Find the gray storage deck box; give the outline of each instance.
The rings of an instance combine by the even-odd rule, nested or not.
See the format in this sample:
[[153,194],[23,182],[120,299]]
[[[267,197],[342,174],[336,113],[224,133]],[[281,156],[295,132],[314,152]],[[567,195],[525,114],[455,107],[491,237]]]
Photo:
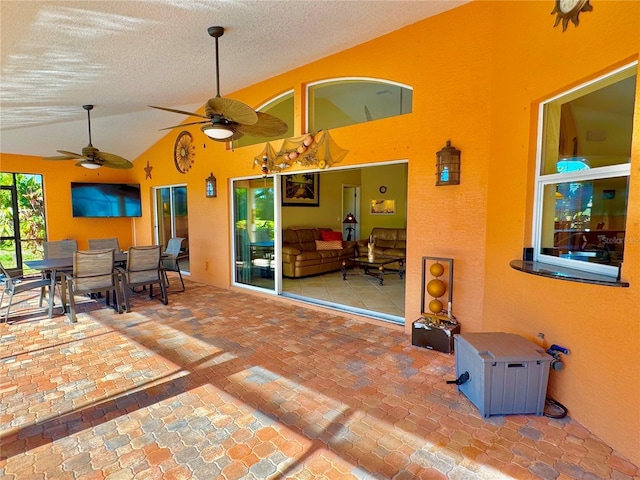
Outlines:
[[457,379],[467,371],[470,378],[458,386],[458,390],[466,395],[485,418],[492,415],[511,414],[531,414],[542,415],[544,411],[549,370],[552,357],[541,347],[515,334],[498,332],[494,333],[465,333],[454,336]]

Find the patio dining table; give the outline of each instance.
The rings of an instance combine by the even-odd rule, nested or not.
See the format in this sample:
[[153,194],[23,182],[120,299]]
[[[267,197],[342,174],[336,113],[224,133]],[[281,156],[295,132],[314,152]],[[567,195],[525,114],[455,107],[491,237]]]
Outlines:
[[[24,264],[30,268],[41,272],[43,276],[50,275],[52,282],[52,290],[55,284],[55,279],[58,272],[65,271],[69,271],[73,269],[73,256],[68,257],[52,258],[48,258],[36,260],[25,260]],[[116,252],[114,256],[114,265],[122,265],[126,264],[127,257],[127,253],[123,252]],[[66,303],[66,286],[64,280],[61,284],[61,296],[63,312],[65,314],[67,310]]]

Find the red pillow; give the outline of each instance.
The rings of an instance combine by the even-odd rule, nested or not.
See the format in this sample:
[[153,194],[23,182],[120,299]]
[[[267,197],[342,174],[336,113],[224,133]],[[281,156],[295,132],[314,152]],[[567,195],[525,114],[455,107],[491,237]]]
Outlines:
[[319,233],[321,233],[321,237],[323,241],[329,241],[338,240],[342,241],[342,232],[338,232],[326,230],[323,230]]

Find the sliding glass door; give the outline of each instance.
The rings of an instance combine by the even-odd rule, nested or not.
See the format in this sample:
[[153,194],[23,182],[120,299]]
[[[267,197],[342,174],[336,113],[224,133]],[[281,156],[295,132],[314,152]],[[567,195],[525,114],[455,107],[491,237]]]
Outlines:
[[274,180],[271,176],[264,178],[237,180],[233,181],[234,255],[235,266],[234,273],[234,282],[274,290],[275,288],[274,213]]
[[[183,247],[184,252],[188,253],[188,238],[189,240],[188,225],[187,186],[179,186],[159,187],[155,189],[156,217],[156,243],[165,247],[170,239],[175,237],[184,238]],[[188,258],[180,262],[181,271],[189,272]]]
[[0,260],[6,269],[12,271],[22,271],[24,260],[43,257],[43,242],[46,238],[44,203],[41,175],[37,175],[14,173],[0,173]]

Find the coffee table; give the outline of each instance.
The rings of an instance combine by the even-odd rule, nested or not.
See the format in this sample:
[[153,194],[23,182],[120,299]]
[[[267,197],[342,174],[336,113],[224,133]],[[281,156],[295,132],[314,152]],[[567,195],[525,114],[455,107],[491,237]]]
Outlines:
[[365,275],[373,276],[379,279],[379,284],[383,286],[385,270],[384,266],[397,262],[399,266],[398,274],[401,280],[404,274],[404,267],[405,257],[387,256],[380,256],[376,256],[371,258],[367,256],[360,256],[350,259],[344,260],[342,263],[342,269],[343,280],[346,280],[347,274],[347,269],[353,267],[359,267],[363,269]]

